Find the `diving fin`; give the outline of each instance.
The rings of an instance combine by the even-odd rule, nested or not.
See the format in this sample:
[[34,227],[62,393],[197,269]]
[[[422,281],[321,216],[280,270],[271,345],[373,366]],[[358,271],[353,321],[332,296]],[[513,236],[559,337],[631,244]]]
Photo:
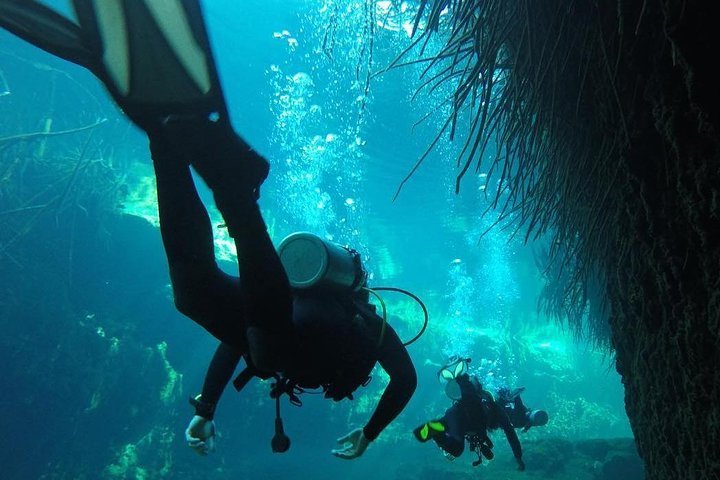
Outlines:
[[103,82],[121,108],[137,125],[146,130],[169,116],[201,118],[211,118],[215,121],[229,122],[227,109],[219,82],[201,9],[198,0],[72,0],[79,24],[34,0],[0,0],[0,26],[23,39],[52,54],[87,68]]
[[[243,205],[255,208],[260,186],[268,175],[269,163],[254,151],[232,128],[217,72],[199,0],[72,0],[84,41],[95,61],[90,68],[104,83],[115,100],[130,119],[148,133],[158,150],[167,149],[171,156],[186,155],[194,168],[216,195],[216,201],[232,231],[238,231],[229,218],[230,210],[220,206],[233,204],[232,210],[237,210],[236,200],[242,198]],[[179,138],[183,140],[182,152],[172,151]]]
[[[48,52],[87,68],[103,82],[116,102],[133,122],[149,134],[157,152],[166,150],[170,155],[185,154],[192,158],[192,165],[216,194],[221,191],[227,205],[236,191],[242,190],[245,204],[252,205],[259,195],[259,188],[269,173],[269,164],[233,131],[211,50],[199,0],[72,0],[78,23],[34,0],[0,0],[0,26]],[[185,139],[183,152],[172,150],[179,137]],[[191,144],[194,151],[186,151]]]
[[199,0],[73,0],[84,43],[91,51],[96,63],[90,68],[105,84],[115,100],[132,120],[145,129],[144,123],[157,121],[168,116],[212,117],[216,120],[228,120],[228,114],[215,66]]
[[431,420],[419,426],[413,430],[413,434],[417,440],[423,443],[439,435],[443,435],[446,429],[444,423],[440,420]]

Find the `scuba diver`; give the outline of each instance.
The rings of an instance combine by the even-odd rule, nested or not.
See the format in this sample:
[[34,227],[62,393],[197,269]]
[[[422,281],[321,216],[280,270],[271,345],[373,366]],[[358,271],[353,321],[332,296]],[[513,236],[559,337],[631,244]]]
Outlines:
[[[276,401],[276,434],[271,443],[274,452],[283,452],[290,447],[279,416],[280,396],[286,393],[292,403],[300,403],[296,393],[305,388],[322,388],[326,397],[337,401],[352,397],[354,390],[365,383],[377,362],[391,378],[368,422],[340,439],[333,455],[346,459],[358,458],[380,433],[406,406],[416,387],[416,373],[407,350],[392,327],[378,315],[369,300],[365,274],[358,253],[309,234],[292,235],[284,241],[279,255],[273,245],[257,203],[260,187],[269,173],[269,163],[233,130],[214,63],[199,0],[73,0],[77,23],[34,0],[0,0],[0,27],[57,56],[87,68],[102,81],[127,117],[147,133],[156,177],[160,230],[167,258],[176,308],[221,341],[207,370],[201,394],[190,400],[196,410],[185,432],[188,445],[203,456],[214,449],[216,406],[242,357],[248,366],[233,382],[238,391],[253,377],[274,378],[271,395]],[[191,175],[191,165],[212,191],[216,204],[237,247],[239,276],[228,275],[218,268],[214,254],[212,227]]]
[[466,439],[471,449],[478,455],[478,460],[473,462],[473,466],[481,465],[483,457],[490,461],[494,458],[493,443],[487,432],[502,428],[509,443],[520,471],[525,469],[520,442],[514,429],[523,428],[526,432],[530,427],[544,425],[547,421],[547,413],[543,411],[531,411],[525,407],[520,398],[523,388],[511,391],[506,388],[501,389],[497,401],[491,393],[484,389],[476,377],[468,375],[468,365],[471,359],[453,357],[450,362],[438,371],[438,378],[445,386],[446,393],[455,403],[446,411],[442,418],[429,421],[416,428],[413,433],[417,440],[424,443],[432,439],[445,453],[451,460],[463,454]]
[[527,432],[530,428],[542,426],[546,425],[548,421],[548,413],[543,410],[532,410],[524,405],[520,394],[524,392],[525,386],[511,390],[506,387],[501,387],[497,393],[497,402],[502,405],[513,427],[517,429],[522,429],[523,432]]

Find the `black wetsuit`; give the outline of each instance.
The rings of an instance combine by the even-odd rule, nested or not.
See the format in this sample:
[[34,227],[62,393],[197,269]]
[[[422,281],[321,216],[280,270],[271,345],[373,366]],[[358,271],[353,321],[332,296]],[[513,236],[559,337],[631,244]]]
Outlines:
[[[202,391],[202,402],[216,404],[242,356],[248,353],[246,329],[252,325],[283,335],[291,345],[312,346],[308,349],[299,348],[292,352],[291,363],[304,366],[319,384],[325,381],[323,367],[335,365],[337,353],[360,348],[371,349],[354,353],[372,356],[390,376],[390,381],[374,413],[364,429],[365,436],[372,441],[401,412],[411,397],[416,385],[416,374],[409,355],[393,329],[388,325],[381,345],[366,343],[360,338],[350,338],[354,331],[341,328],[353,322],[351,312],[331,295],[302,295],[291,292],[287,278],[267,231],[256,201],[243,198],[226,200],[218,204],[235,240],[238,254],[239,278],[222,272],[216,264],[211,223],[194,185],[188,164],[175,157],[202,150],[191,145],[187,150],[173,141],[187,142],[188,138],[181,139],[150,135],[156,177],[160,223],[177,308],[221,341],[209,367]],[[222,142],[222,134],[214,143]]]
[[447,429],[443,435],[434,436],[434,440],[441,448],[454,457],[460,456],[464,450],[466,435],[475,434],[482,440],[488,437],[486,432],[500,428],[503,430],[517,460],[522,460],[522,449],[516,433],[503,407],[493,400],[490,394],[467,381],[466,383],[460,382],[462,398],[447,410],[441,420]]

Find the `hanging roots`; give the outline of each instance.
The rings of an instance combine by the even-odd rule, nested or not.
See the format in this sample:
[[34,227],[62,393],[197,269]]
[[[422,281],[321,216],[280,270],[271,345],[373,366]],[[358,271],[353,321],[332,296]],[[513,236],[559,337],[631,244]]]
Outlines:
[[[578,332],[589,305],[588,284],[597,281],[599,263],[608,247],[601,235],[612,221],[609,212],[620,169],[619,154],[630,140],[616,82],[620,62],[611,52],[619,52],[618,36],[603,26],[600,13],[591,3],[571,0],[542,1],[518,0],[421,0],[414,24],[412,43],[388,68],[424,64],[419,92],[431,93],[450,81],[455,93],[444,101],[452,110],[436,137],[399,187],[403,186],[445,134],[453,141],[459,134],[464,138],[457,162],[456,192],[469,169],[487,171],[487,178],[496,180],[496,189],[490,191],[490,208],[500,212],[495,225],[511,223],[526,241],[551,236],[545,271],[554,271],[566,278],[561,296],[555,295],[555,313],[573,318],[572,323]],[[428,55],[430,36],[443,35],[443,47]],[[606,333],[604,314],[595,329]]]

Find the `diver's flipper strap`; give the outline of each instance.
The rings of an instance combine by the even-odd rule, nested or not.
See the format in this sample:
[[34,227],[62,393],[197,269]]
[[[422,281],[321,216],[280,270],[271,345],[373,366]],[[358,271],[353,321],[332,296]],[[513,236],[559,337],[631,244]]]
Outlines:
[[83,43],[80,27],[69,19],[40,3],[34,0],[1,0],[0,5],[0,26],[28,42],[52,54],[81,66],[88,67],[91,58],[90,51]]

